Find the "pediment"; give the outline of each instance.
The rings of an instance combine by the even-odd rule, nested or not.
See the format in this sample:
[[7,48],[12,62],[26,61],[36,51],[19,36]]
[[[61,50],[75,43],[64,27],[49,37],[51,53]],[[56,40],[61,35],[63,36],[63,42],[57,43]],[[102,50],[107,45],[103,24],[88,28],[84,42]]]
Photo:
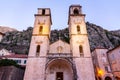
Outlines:
[[61,40],[59,40],[55,42],[50,45],[50,48],[49,53],[70,53],[70,45],[67,43]]

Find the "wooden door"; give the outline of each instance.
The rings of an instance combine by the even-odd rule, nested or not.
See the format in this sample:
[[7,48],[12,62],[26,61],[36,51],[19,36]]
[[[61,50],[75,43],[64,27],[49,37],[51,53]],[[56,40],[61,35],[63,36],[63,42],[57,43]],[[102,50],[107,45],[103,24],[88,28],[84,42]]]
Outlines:
[[63,72],[56,72],[56,80],[63,80]]

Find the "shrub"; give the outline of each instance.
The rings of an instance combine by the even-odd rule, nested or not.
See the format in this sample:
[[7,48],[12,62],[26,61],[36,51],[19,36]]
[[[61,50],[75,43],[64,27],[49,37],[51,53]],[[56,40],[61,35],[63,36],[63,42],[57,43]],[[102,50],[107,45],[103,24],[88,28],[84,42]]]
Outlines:
[[21,67],[13,60],[5,59],[1,59],[3,60],[0,60],[0,66],[12,66]]

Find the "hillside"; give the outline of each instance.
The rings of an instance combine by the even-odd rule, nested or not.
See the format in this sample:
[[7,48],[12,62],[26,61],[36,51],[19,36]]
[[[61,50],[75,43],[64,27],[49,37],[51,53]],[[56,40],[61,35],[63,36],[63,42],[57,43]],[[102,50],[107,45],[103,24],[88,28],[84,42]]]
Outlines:
[[[110,31],[106,30],[99,26],[88,22],[86,23],[88,34],[89,39],[90,43],[90,46],[91,50],[92,50],[97,47],[108,48],[110,49],[115,47],[119,45],[120,45],[120,30]],[[27,28],[29,29],[19,32],[21,31],[17,31],[7,32],[4,37],[0,45],[0,48],[5,48],[12,51],[16,53],[20,53],[27,54],[29,49],[30,42],[33,28],[31,27]],[[51,35],[50,42],[52,43],[58,40],[59,38],[69,43],[69,33],[68,28],[63,29],[58,31],[59,30],[53,30],[51,31]]]
[[4,26],[0,26],[0,32],[3,33],[14,31],[18,31],[16,29]]

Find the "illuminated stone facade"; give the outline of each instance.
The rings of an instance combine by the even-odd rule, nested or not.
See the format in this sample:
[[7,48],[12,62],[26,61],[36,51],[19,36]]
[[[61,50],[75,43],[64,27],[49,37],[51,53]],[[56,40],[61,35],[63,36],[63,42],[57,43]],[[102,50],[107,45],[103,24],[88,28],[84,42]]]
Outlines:
[[118,46],[116,47],[111,50],[109,50],[107,54],[108,54],[108,56],[110,64],[112,71],[113,74],[116,79],[116,80],[120,80],[120,46]]
[[95,71],[95,75],[97,79],[98,80],[114,80],[113,77],[113,76],[110,66],[108,59],[107,54],[108,49],[102,48],[96,48],[92,53],[92,55],[93,59],[92,57]]
[[48,8],[39,8],[38,10],[38,14],[35,15],[35,21],[34,25],[33,34],[31,41],[27,64],[24,77],[24,80],[95,80],[93,65],[91,56],[89,43],[88,38],[85,21],[85,16],[86,15],[82,14],[81,7],[80,5],[71,5],[69,9],[69,17],[68,22],[70,35],[70,44],[67,43],[61,40],[59,40],[51,44],[49,44],[50,32],[50,28],[52,23],[51,20],[51,16],[50,9]]

